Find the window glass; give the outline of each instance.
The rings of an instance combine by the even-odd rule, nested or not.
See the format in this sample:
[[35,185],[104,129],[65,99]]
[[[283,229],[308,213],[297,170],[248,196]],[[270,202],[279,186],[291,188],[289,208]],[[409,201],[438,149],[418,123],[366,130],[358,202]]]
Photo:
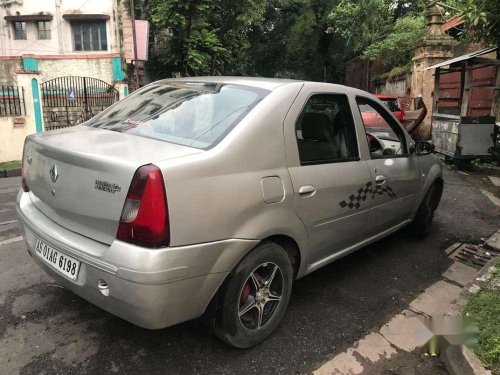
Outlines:
[[343,161],[357,160],[358,154],[354,123],[348,100],[345,95],[327,94],[319,94],[311,97],[306,104],[303,111],[299,117],[296,124],[296,131],[300,160],[302,164],[312,164]]
[[155,139],[197,148],[206,149],[212,147],[227,135],[255,105],[268,94],[267,90],[243,86],[206,83],[192,83],[158,82],[147,86],[115,104],[89,121],[86,125]]
[[51,35],[50,22],[46,21],[39,21],[37,22],[38,32],[38,39],[41,40],[47,40],[51,39]]
[[96,21],[94,22],[73,22],[72,25],[74,40],[75,51],[103,51],[107,50],[107,46],[106,23],[103,21]]
[[366,98],[357,97],[357,102],[365,129],[367,135],[370,151],[372,157],[390,157],[396,155],[402,155],[406,153],[406,143],[404,133],[400,126],[394,120],[384,107],[380,105],[376,102]]
[[25,40],[27,39],[26,26],[26,22],[13,22],[14,30],[14,39],[19,40]]

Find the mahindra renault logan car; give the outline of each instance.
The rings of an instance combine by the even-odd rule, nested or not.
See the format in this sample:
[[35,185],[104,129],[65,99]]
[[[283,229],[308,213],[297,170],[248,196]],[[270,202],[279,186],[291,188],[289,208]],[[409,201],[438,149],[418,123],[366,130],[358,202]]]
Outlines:
[[[24,146],[22,184],[17,200],[17,211],[29,253],[35,262],[63,286],[92,303],[138,326],[156,330],[204,315],[218,337],[236,347],[245,348],[258,344],[273,332],[285,313],[294,280],[409,225],[417,235],[427,235],[443,188],[442,172],[429,142],[414,142],[381,101],[364,91],[333,84],[273,79],[222,77],[158,80],[111,106],[82,125],[28,136]],[[378,133],[363,123],[363,111],[376,112],[386,124]]]

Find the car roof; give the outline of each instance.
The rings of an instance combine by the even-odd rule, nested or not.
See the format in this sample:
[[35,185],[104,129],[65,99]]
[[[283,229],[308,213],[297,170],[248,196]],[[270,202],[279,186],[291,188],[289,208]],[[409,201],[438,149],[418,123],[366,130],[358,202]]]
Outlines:
[[254,77],[228,76],[196,76],[194,77],[187,77],[162,80],[162,82],[189,82],[210,83],[231,84],[235,84],[248,86],[271,90],[273,90],[277,87],[292,83],[306,82],[297,80],[272,78]]
[[307,84],[324,85],[333,90],[340,90],[344,92],[349,91],[354,94],[371,95],[370,93],[348,86],[338,84],[301,80],[297,80],[276,78],[254,77],[232,76],[197,76],[193,77],[173,78],[161,80],[156,82],[163,82],[167,83],[172,82],[201,83],[233,84],[253,87],[270,90],[273,90],[279,87],[292,84]]

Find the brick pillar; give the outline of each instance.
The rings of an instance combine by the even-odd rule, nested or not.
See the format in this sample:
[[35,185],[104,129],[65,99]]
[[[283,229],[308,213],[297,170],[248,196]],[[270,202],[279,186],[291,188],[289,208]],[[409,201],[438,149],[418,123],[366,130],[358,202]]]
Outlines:
[[433,97],[435,90],[435,82],[434,77],[435,69],[425,70],[428,67],[453,57],[452,48],[455,43],[454,39],[442,30],[442,25],[444,21],[443,17],[444,9],[434,3],[430,5],[426,12],[427,26],[427,32],[424,38],[414,52],[411,82],[411,96],[416,97],[421,96],[427,108],[428,112],[425,118],[417,131],[416,137],[420,139],[431,139],[431,128],[432,114],[435,110],[433,107]]

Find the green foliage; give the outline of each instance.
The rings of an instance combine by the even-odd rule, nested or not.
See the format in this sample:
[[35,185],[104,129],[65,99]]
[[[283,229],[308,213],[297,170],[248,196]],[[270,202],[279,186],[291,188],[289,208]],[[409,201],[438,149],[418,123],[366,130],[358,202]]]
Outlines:
[[426,8],[426,0],[360,0],[355,2],[348,0],[341,0],[332,10],[328,17],[330,24],[329,31],[341,36],[346,44],[352,57],[360,56],[365,59],[372,60],[380,59],[388,68],[404,65],[411,61],[411,53],[425,33],[425,19],[423,15]]
[[[388,69],[400,67],[406,68],[411,61],[412,54],[425,32],[424,13],[429,0],[239,0],[135,0],[135,14],[140,18],[151,20],[151,30],[155,43],[148,63],[156,78],[167,76],[174,72],[179,72],[183,75],[256,75],[339,82],[343,79],[345,62],[355,57],[382,61]],[[498,40],[500,33],[498,29],[499,13],[498,0],[441,0],[451,6],[445,18],[459,9],[469,25],[474,26],[474,38],[492,43]]]
[[249,58],[253,69],[249,73],[259,75],[313,80],[318,81],[339,81],[343,77],[345,50],[345,45],[341,38],[337,35],[327,32],[329,26],[328,17],[332,7],[339,0],[268,0],[265,13],[263,19],[254,25],[250,34],[251,52]]
[[331,25],[329,31],[337,34],[343,37],[347,46],[352,50],[354,54],[358,54],[371,44],[380,40],[381,36],[387,35],[390,32],[392,24],[391,0],[362,0],[354,2],[349,0],[341,0],[332,10],[328,17]]
[[1,171],[6,170],[10,170],[22,168],[21,161],[7,161],[9,162],[4,162],[0,163],[0,169]]
[[476,295],[471,295],[463,312],[466,316],[471,318],[478,323],[479,329],[478,345],[473,350],[483,362],[486,365],[500,371],[500,290],[485,290]]
[[163,41],[167,46],[166,52],[158,59],[171,70],[178,70],[184,75],[218,74],[216,73],[234,74],[242,71],[241,67],[245,65],[244,56],[249,47],[247,34],[249,25],[262,17],[267,0],[243,0],[235,2],[227,0],[157,0],[151,5],[153,27],[157,30],[168,30],[169,34]]
[[407,64],[402,66],[397,66],[391,69],[390,71],[373,77],[373,81],[385,80],[387,79],[391,80],[392,79],[400,76],[403,74],[410,72],[412,68],[411,64]]
[[458,0],[458,6],[460,10],[460,15],[464,20],[470,31],[468,35],[470,39],[492,45],[493,46],[500,46],[500,5],[498,0]]
[[380,59],[389,66],[396,66],[403,65],[410,61],[414,50],[425,34],[425,18],[422,16],[407,16],[396,20],[391,32],[382,40],[371,44],[362,53],[363,58],[370,60]]

